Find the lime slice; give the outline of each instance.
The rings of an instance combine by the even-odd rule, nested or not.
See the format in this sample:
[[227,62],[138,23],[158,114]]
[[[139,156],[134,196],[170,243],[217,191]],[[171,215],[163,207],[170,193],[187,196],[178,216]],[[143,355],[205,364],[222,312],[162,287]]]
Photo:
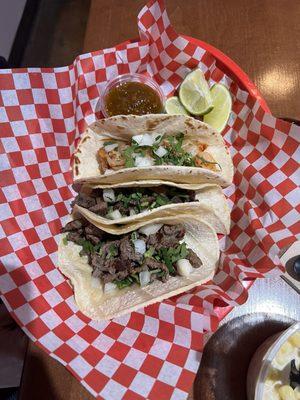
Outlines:
[[179,99],[177,96],[174,96],[166,100],[165,107],[165,109],[167,114],[176,115],[189,115],[188,111],[184,108]]
[[226,125],[230,115],[232,107],[232,99],[229,91],[224,85],[220,84],[216,84],[210,89],[212,100],[213,100],[214,108],[210,113],[204,116],[203,121],[208,124],[214,128],[219,132],[222,132]]
[[204,75],[200,69],[196,69],[187,75],[181,85],[179,91],[179,96],[180,100],[183,105],[191,114],[196,115],[203,115],[209,113],[213,108],[213,103],[207,81],[205,79]]

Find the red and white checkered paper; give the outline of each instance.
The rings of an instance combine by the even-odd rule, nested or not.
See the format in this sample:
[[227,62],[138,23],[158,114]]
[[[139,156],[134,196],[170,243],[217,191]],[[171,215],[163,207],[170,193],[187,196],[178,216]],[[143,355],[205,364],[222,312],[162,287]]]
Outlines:
[[[79,56],[71,66],[60,68],[32,68],[0,71],[0,183],[1,187],[0,196],[0,286],[1,296],[12,315],[32,340],[68,368],[92,394],[102,399],[184,399],[191,388],[200,360],[203,343],[203,332],[216,329],[218,322],[215,306],[240,304],[247,299],[247,291],[243,285],[243,279],[261,277],[279,270],[278,250],[294,242],[300,233],[299,220],[299,172],[298,168],[300,131],[298,127],[272,117],[261,108],[259,102],[222,71],[218,63],[211,54],[177,34],[171,27],[163,1],[152,1],[139,13],[138,24],[142,41]],[[70,169],[70,160],[80,133],[99,116],[96,103],[106,82],[117,75],[130,72],[149,73],[161,85],[166,95],[172,94],[187,73],[197,65],[204,71],[210,84],[221,81],[230,89],[234,100],[232,117],[224,135],[229,146],[235,167],[234,184],[225,190],[232,208],[232,228],[229,236],[220,240],[223,251],[220,268],[214,280],[191,291],[114,320],[102,322],[91,321],[80,312],[74,302],[72,289],[57,268],[57,246],[60,230],[66,220],[74,194]]]

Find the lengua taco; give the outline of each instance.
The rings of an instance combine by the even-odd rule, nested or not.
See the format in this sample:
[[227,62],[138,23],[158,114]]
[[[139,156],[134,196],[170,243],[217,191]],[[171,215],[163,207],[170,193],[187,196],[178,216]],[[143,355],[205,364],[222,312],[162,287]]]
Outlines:
[[233,167],[231,158],[221,135],[215,131],[206,124],[191,117],[179,115],[154,114],[156,115],[132,116],[117,116],[98,121],[89,127],[83,136],[74,155],[73,172],[75,182],[88,182],[108,185],[131,181],[161,179],[166,181],[191,184],[208,183],[213,183],[225,186],[231,184],[233,176]]
[[144,225],[149,220],[153,218],[163,217],[181,214],[187,214],[194,215],[211,224],[217,233],[221,233],[225,234],[229,232],[230,224],[230,212],[224,195],[220,187],[216,185],[208,184],[199,185],[197,191],[184,189],[183,187],[165,185],[155,186],[140,187],[137,181],[135,187],[102,188],[92,187],[83,187],[73,202],[73,209],[75,213],[79,212],[84,217],[98,227],[108,232],[118,234],[129,232],[134,227],[135,229]]
[[181,218],[167,217],[153,220],[147,225],[124,235],[111,235],[97,228],[84,219],[73,220],[65,226],[63,236],[59,246],[58,265],[63,274],[69,278],[74,288],[75,299],[80,310],[89,317],[96,320],[109,319],[165,299],[188,290],[209,280],[213,277],[219,256],[218,240],[214,229],[208,224],[192,216],[185,216]]

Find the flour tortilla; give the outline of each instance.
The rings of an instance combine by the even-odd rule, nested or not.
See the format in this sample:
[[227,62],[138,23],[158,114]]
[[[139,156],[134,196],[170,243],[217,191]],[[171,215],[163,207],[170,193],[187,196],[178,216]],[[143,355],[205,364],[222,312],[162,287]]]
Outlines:
[[196,197],[197,201],[184,203],[169,204],[131,216],[125,217],[115,220],[102,217],[92,212],[87,209],[77,205],[74,206],[74,213],[79,213],[97,227],[109,233],[117,234],[121,234],[129,232],[147,224],[153,218],[183,215],[183,214],[194,215],[204,221],[210,223],[217,233],[228,234],[230,230],[230,211],[221,188],[217,185],[204,185],[196,191]]
[[[82,138],[74,155],[73,174],[75,183],[86,182],[102,184],[116,184],[122,182],[137,181],[141,178],[145,180],[155,180],[160,179],[173,182],[190,184],[211,183],[227,186],[231,184],[233,177],[233,164],[227,148],[221,135],[206,124],[191,117],[180,115],[152,114],[153,115],[136,116],[132,115],[126,116],[117,116],[97,121],[87,129]],[[199,139],[208,146],[206,151],[211,154],[221,167],[221,172],[214,172],[206,168],[179,166],[157,166],[137,168],[126,168],[115,171],[110,169],[101,174],[97,158],[97,152],[103,145],[104,141],[110,138],[129,142],[132,136],[147,132],[155,132],[166,135],[176,135],[181,132],[189,139]]]
[[103,285],[100,280],[92,277],[92,269],[89,265],[86,256],[80,258],[79,253],[81,247],[71,242],[66,245],[63,244],[63,237],[60,242],[58,252],[58,264],[59,268],[64,275],[69,278],[74,289],[75,300],[79,308],[85,315],[94,320],[101,320],[110,319],[130,312],[189,290],[212,279],[216,269],[219,257],[218,239],[214,230],[209,224],[197,219],[193,216],[186,216],[183,218],[162,218],[151,221],[152,223],[183,224],[186,229],[184,240],[187,244],[187,247],[192,249],[202,261],[203,265],[199,268],[195,269],[188,277],[173,276],[165,283],[155,280],[152,284],[142,288],[139,285],[135,284],[128,288],[117,290],[112,294],[104,294],[103,289]]

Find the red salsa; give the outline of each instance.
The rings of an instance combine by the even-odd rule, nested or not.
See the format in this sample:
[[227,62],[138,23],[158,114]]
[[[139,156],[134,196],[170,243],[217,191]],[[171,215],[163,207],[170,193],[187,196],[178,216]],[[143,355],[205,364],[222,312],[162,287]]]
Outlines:
[[133,114],[136,115],[154,114],[163,112],[163,105],[159,95],[156,91],[146,84],[138,82],[124,82],[118,84],[109,91],[105,98],[105,108],[108,116]]

